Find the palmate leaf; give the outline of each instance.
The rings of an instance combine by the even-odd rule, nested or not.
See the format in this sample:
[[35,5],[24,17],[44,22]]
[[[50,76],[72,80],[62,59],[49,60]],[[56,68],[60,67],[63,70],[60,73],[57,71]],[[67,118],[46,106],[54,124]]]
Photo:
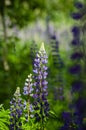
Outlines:
[[8,128],[9,124],[9,110],[5,110],[0,104],[0,130],[9,130],[9,126]]
[[9,127],[0,120],[0,130],[9,130]]

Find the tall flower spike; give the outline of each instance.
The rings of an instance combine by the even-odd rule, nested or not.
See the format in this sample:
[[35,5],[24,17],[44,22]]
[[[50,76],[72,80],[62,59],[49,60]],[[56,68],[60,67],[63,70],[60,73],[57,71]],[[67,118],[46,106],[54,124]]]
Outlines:
[[36,121],[41,121],[43,127],[44,123],[44,119],[45,121],[48,115],[49,109],[49,104],[47,98],[48,93],[47,90],[47,86],[48,82],[46,80],[48,73],[46,72],[47,68],[46,63],[48,62],[47,59],[48,58],[46,54],[45,47],[44,49],[44,44],[43,42],[39,51],[36,56],[36,57],[34,61],[34,67],[33,71],[34,75],[34,92],[35,92],[33,96],[34,98],[34,105],[35,113]]
[[24,108],[22,101],[20,92],[20,88],[18,87],[17,86],[16,92],[14,94],[14,98],[11,100],[10,105],[11,105],[10,108],[10,130],[22,130],[21,126],[22,127],[21,119],[20,121],[20,119],[23,113],[23,108],[24,110],[23,106]]
[[[61,130],[69,129],[76,130],[84,130],[83,125],[83,120],[85,113],[84,115],[85,102],[83,101],[82,94],[83,84],[84,86],[82,78],[80,74],[82,73],[82,67],[80,63],[81,63],[80,60],[81,59],[83,55],[82,56],[82,52],[79,52],[80,50],[81,37],[80,33],[81,35],[81,30],[79,26],[75,26],[72,28],[73,38],[74,38],[72,42],[72,45],[74,45],[73,48],[74,46],[74,51],[71,56],[72,62],[73,63],[71,67],[69,69],[70,74],[73,74],[70,76],[73,76],[73,79],[71,83],[72,88],[71,89],[71,93],[73,98],[72,99],[72,104],[70,105],[73,110],[72,117],[69,119],[66,118],[68,117],[65,117],[65,123]],[[77,13],[73,13],[73,17],[75,20],[79,20],[82,16],[81,17],[81,12]],[[82,8],[82,6],[79,2],[78,5],[76,5],[78,8]],[[78,94],[77,98],[74,98],[74,94],[78,93],[76,94]],[[70,123],[68,123],[68,120],[70,120]],[[76,49],[75,47],[76,45]],[[71,125],[71,129],[70,127]]]
[[53,78],[54,86],[55,84],[54,91],[54,99],[57,100],[62,100],[63,102],[64,96],[64,87],[63,74],[63,70],[64,64],[61,58],[59,51],[59,43],[57,39],[55,32],[52,36],[51,34],[50,40],[51,38],[51,42],[49,43],[51,43],[52,51],[52,56],[53,60],[54,70],[55,68],[57,73],[53,75],[55,76],[51,77]]
[[33,114],[32,114],[34,110],[33,107],[33,106],[34,105],[30,104],[30,100],[33,96],[33,91],[34,91],[33,87],[32,78],[32,74],[28,75],[28,77],[25,82],[24,89],[24,90],[23,94],[26,95],[27,95],[27,109],[26,107],[27,111],[28,114],[26,116],[28,122],[28,119],[30,116],[33,117]]

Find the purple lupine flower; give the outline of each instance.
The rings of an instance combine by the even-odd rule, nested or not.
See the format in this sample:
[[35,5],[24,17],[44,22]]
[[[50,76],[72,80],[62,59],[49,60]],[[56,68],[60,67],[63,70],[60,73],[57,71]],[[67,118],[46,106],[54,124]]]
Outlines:
[[72,13],[72,15],[71,15],[73,19],[78,20],[79,20],[84,16],[80,13],[78,12],[76,13]]
[[79,97],[76,102],[75,107],[76,111],[82,115],[82,119],[84,115],[84,114],[86,111],[85,107],[86,105],[86,101],[84,97]]
[[42,59],[42,63],[45,64],[48,62],[46,59]]
[[75,37],[80,36],[80,28],[78,26],[74,26],[71,31],[72,31],[73,36]]
[[76,8],[81,9],[83,8],[83,4],[81,2],[77,2],[74,4]]
[[78,52],[76,52],[72,54],[71,57],[72,60],[79,59],[81,59],[83,57],[82,53]]
[[42,83],[43,85],[47,85],[48,83],[45,79]]
[[[43,72],[43,76],[47,76],[49,74],[47,72]],[[45,70],[45,69],[44,68],[44,70]]]
[[[11,100],[10,105],[11,105],[10,108],[10,124],[9,129],[12,130],[16,129],[17,127],[17,130],[21,130],[20,129],[22,130],[21,127],[22,127],[22,123],[21,123],[20,119],[23,113],[23,102],[21,98],[20,89],[21,88],[17,87],[16,92],[14,94],[14,98]],[[20,124],[21,124],[21,125],[20,126]]]
[[79,38],[74,38],[71,43],[74,47],[75,46],[80,45],[80,41]]
[[[27,100],[26,105],[27,105],[26,110],[27,111],[26,118],[27,122],[29,118],[30,117],[32,117],[29,115],[33,115],[34,108],[32,111],[31,109],[33,108],[32,104],[30,104],[32,99],[34,96],[33,91],[34,91],[33,87],[32,78],[32,74],[31,74],[29,75],[28,76],[28,77],[25,82],[25,84],[23,90],[24,90],[23,94],[27,96]],[[35,72],[34,71],[34,73],[35,73]]]
[[[33,98],[36,98],[34,99],[38,98],[38,95],[37,94],[33,94]],[[35,92],[38,92],[38,88],[37,91]]]
[[[71,58],[74,64],[72,66],[69,70],[73,77],[74,78],[71,83],[71,92],[72,96],[74,96],[73,94],[77,92],[78,96],[76,97],[79,99],[77,99],[73,97],[72,104],[70,105],[73,109],[73,111],[69,113],[71,113],[71,118],[69,119],[65,118],[65,123],[61,130],[66,130],[64,129],[71,130],[84,130],[83,127],[83,117],[84,105],[86,105],[83,101],[83,104],[81,99],[80,101],[80,93],[83,91],[81,91],[83,87],[83,84],[80,73],[82,69],[80,64],[80,60],[82,57],[83,56],[81,52],[77,52],[80,51],[77,49],[81,46],[79,46],[81,41],[80,40],[80,31],[81,31],[79,27],[74,26],[72,30],[73,36],[74,40],[73,38],[72,45],[75,45],[76,48],[74,48],[74,52],[71,56]],[[80,18],[78,14],[75,13],[74,15],[75,19],[79,19]],[[83,5],[77,5],[78,7]],[[71,121],[70,122],[70,123],[67,122]],[[76,73],[76,77],[75,75]]]
[[63,119],[69,122],[70,120],[71,122],[71,117],[72,117],[70,112],[63,112],[62,115]]
[[[47,58],[48,58],[45,51],[44,46],[44,45],[43,43],[40,50],[36,55],[36,57],[34,61],[34,68],[33,70],[34,74],[34,78],[33,76],[34,80],[34,91],[35,91],[33,96],[34,100],[33,106],[34,104],[35,113],[34,115],[36,119],[36,121],[41,121],[42,119],[43,123],[45,119],[43,118],[47,118],[47,117],[49,110],[49,105],[45,106],[47,105],[45,103],[49,104],[47,98],[48,93],[47,90],[47,86],[48,82],[46,80],[48,73],[45,71],[48,69],[46,65],[47,61],[48,62]],[[38,73],[35,72],[37,71]],[[39,109],[39,113],[38,111]]]
[[[77,47],[73,49],[75,50],[74,51],[71,56],[70,56],[74,64],[72,66],[69,70],[72,75],[73,77],[74,75],[74,78],[71,83],[71,94],[77,93],[79,95],[76,100],[73,96],[73,98],[72,107],[74,111],[73,111],[72,115],[73,115],[71,122],[72,124],[72,122],[75,123],[75,127],[76,126],[74,130],[83,130],[83,117],[84,113],[83,115],[84,111],[83,113],[84,109],[83,110],[85,104],[85,103],[82,103],[82,100],[80,100],[80,97],[82,97],[80,93],[82,93],[84,84],[83,83],[82,78],[81,80],[81,75],[80,75],[82,71],[82,67],[80,63],[81,58],[83,58],[83,55],[81,51],[80,53],[78,48],[80,47],[80,46],[82,42],[81,41],[80,35],[81,33],[80,27],[76,26],[75,25],[72,29],[73,37],[72,45],[76,45],[72,47]],[[82,104],[83,104],[84,104],[83,106]],[[81,105],[80,104],[81,102]],[[78,114],[75,114],[76,113]]]
[[73,81],[71,86],[72,86],[71,90],[72,88],[71,92],[78,92],[82,90],[83,86],[83,82],[81,81]]
[[80,10],[77,12],[72,13],[71,16],[74,20],[81,20],[83,18],[84,14],[83,10],[80,9],[83,9],[84,5],[80,2],[75,2],[75,7]]
[[[44,65],[43,68],[45,71],[48,69],[48,67]],[[47,72],[45,72],[45,73],[46,73]]]
[[81,65],[79,64],[75,65],[73,65],[69,70],[71,74],[79,74],[81,71]]
[[70,112],[63,112],[62,115],[64,122],[64,126],[62,126],[60,130],[83,130],[81,125],[82,123],[81,119],[79,115],[79,113],[75,113],[73,114]]
[[35,70],[32,71],[37,74],[38,72],[36,68]]
[[32,104],[31,103],[29,108],[30,112],[34,112],[34,109]]

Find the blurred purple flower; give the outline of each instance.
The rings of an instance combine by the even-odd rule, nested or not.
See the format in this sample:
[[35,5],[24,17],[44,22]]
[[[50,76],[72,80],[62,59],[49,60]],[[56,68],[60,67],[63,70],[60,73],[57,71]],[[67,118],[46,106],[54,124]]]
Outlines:
[[76,3],[74,4],[76,8],[81,9],[83,8],[83,4],[79,1],[78,2],[74,2]]
[[82,81],[76,81],[72,82],[72,92],[79,92],[82,88],[83,90],[83,85]]
[[79,38],[74,38],[71,43],[71,44],[75,46],[80,45],[80,41]]
[[73,13],[72,12],[71,17],[76,20],[79,20],[84,16],[79,12],[75,13]]
[[72,117],[70,112],[64,112],[63,111],[62,116],[64,120],[69,122],[70,120],[71,122],[71,117]]
[[86,101],[84,97],[79,97],[76,102],[75,107],[76,111],[81,115],[83,116],[81,117],[85,116],[83,115],[86,111],[85,106],[86,108]]
[[34,109],[32,104],[31,103],[29,108],[30,112],[34,112]]
[[79,59],[83,57],[82,53],[78,52],[76,52],[72,54],[71,57],[72,60],[77,59]]
[[69,72],[72,74],[79,74],[81,71],[81,65],[79,64],[75,64],[77,65],[72,65],[74,66],[70,67]]
[[71,31],[72,31],[74,37],[79,36],[80,36],[80,28],[78,26],[74,26]]

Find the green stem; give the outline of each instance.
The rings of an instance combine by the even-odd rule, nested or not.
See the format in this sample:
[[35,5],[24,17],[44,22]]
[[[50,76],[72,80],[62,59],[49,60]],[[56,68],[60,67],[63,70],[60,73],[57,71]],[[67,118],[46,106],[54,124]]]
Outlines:
[[43,110],[42,97],[42,80],[40,80],[40,95],[41,103],[40,103],[42,115],[41,113],[41,130],[44,130],[44,123],[43,114]]

